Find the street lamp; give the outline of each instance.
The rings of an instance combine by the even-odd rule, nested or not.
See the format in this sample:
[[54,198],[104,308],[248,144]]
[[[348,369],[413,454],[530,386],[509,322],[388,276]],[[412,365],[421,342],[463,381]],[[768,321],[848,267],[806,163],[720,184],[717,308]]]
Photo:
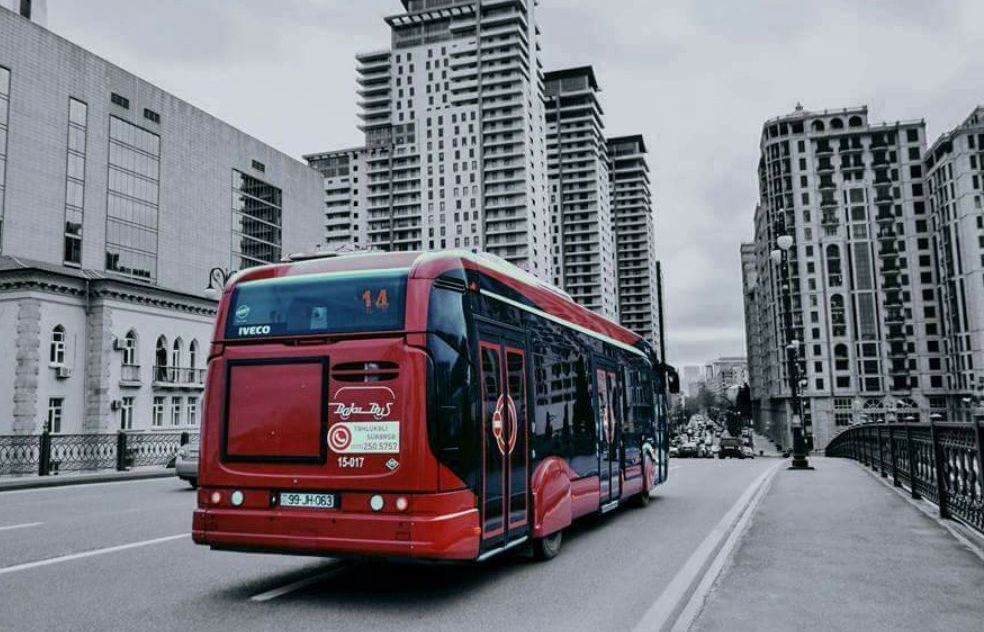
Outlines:
[[802,470],[812,469],[806,456],[806,447],[803,424],[803,404],[800,398],[801,384],[798,374],[798,351],[800,343],[794,338],[792,314],[792,290],[789,273],[788,252],[794,244],[793,236],[783,234],[777,237],[776,242],[778,248],[770,253],[770,258],[780,266],[782,298],[785,315],[784,321],[785,327],[787,369],[794,412],[791,423],[793,446],[792,461],[789,469]]
[[204,296],[210,299],[217,300],[220,296],[226,284],[236,271],[230,270],[220,267],[214,267],[209,272],[207,285],[203,292]]

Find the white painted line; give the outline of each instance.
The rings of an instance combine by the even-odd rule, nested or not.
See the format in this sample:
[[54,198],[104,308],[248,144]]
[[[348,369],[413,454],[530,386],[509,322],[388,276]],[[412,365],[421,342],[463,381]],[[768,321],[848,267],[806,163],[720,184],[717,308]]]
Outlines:
[[158,538],[100,549],[93,550],[77,553],[6,567],[0,569],[0,575],[12,573],[55,564],[101,555],[125,550],[147,546],[189,537],[189,533],[175,535]]
[[18,529],[31,527],[38,526],[44,524],[41,522],[34,522],[28,523],[19,524],[4,526],[0,526],[0,531],[5,531]]
[[674,623],[671,632],[688,632],[703,608],[706,599],[712,588],[727,562],[733,554],[738,542],[747,530],[752,519],[764,497],[768,492],[774,479],[770,476],[758,489],[709,567],[686,605]]
[[671,466],[669,467],[669,471],[672,471],[680,468],[681,466],[679,465],[675,465],[677,466]]
[[256,602],[265,602],[304,588],[311,585],[328,578],[335,574],[346,566],[342,563],[336,563],[327,570],[317,574],[250,597],[250,600]]
[[740,497],[695,550],[634,628],[634,632],[660,632],[668,628],[679,617],[691,595],[691,588],[698,584],[708,569],[713,558],[731,533],[741,516],[752,503],[760,489],[769,481],[784,462],[780,462],[774,465],[754,480]]
[[60,485],[53,485],[23,489],[12,489],[8,490],[0,489],[0,496],[48,491],[70,491],[74,489],[79,489],[100,486],[118,485],[150,482],[157,481],[177,481],[176,477],[150,477],[144,478],[113,481],[108,481],[85,483],[71,483]]

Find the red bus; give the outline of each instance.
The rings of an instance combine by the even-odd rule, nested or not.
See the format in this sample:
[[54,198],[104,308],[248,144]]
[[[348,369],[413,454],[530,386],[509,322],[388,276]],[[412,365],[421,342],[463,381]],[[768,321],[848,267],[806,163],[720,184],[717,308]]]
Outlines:
[[197,543],[224,550],[340,556],[377,556],[445,560],[481,560],[529,541],[539,558],[556,556],[564,529],[581,516],[606,512],[630,500],[644,506],[667,475],[666,384],[676,377],[641,337],[574,303],[566,294],[498,258],[469,252],[446,251],[431,253],[379,253],[299,260],[242,271],[228,284],[221,299],[209,361],[201,434],[198,506],[193,519],[193,538]]

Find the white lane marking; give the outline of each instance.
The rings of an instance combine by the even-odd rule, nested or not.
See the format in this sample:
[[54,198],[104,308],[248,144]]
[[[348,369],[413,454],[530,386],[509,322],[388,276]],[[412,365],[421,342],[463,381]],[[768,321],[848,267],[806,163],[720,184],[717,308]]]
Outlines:
[[70,491],[74,489],[86,488],[100,486],[116,485],[159,481],[173,481],[178,479],[163,475],[162,477],[154,477],[113,481],[96,482],[86,483],[73,483],[23,489],[0,489],[0,496],[29,493],[48,491]]
[[771,486],[774,479],[770,476],[757,490],[723,545],[720,549],[695,590],[673,625],[671,632],[688,632],[702,610],[707,597],[722,571],[726,563],[733,553],[740,539],[748,529],[751,520]]
[[265,592],[250,597],[250,600],[256,602],[265,602],[304,588],[318,582],[328,578],[340,571],[345,565],[340,562],[333,565],[327,570],[317,574]]
[[707,569],[712,558],[726,539],[744,511],[752,502],[760,488],[768,481],[785,461],[774,465],[755,479],[687,560],[658,598],[646,612],[635,627],[633,632],[658,632],[668,628],[676,619],[682,611],[689,596],[691,587],[698,583]]
[[18,529],[31,527],[38,526],[43,524],[43,522],[34,522],[28,523],[19,524],[4,526],[0,526],[0,531],[5,531]]
[[189,533],[175,535],[110,547],[77,553],[6,567],[0,568],[0,575],[56,564],[115,552],[172,541],[181,538],[189,538]]
[[682,466],[677,465],[675,466],[671,466],[669,467],[669,471],[672,471],[680,468]]

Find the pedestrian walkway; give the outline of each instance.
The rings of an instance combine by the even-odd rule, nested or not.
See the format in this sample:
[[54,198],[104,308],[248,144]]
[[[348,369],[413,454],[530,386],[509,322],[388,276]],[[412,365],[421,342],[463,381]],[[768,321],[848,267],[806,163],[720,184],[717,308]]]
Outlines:
[[852,461],[811,456],[812,471],[780,470],[730,561],[708,595],[701,612],[691,629],[703,632],[717,631],[860,630],[864,632],[946,630],[976,632],[984,631],[984,562],[938,523]]
[[118,471],[114,470],[62,473],[57,475],[39,476],[20,476],[0,477],[0,492],[12,490],[106,482],[152,478],[161,478],[175,476],[174,468],[167,469],[162,466],[133,467],[126,471]]

